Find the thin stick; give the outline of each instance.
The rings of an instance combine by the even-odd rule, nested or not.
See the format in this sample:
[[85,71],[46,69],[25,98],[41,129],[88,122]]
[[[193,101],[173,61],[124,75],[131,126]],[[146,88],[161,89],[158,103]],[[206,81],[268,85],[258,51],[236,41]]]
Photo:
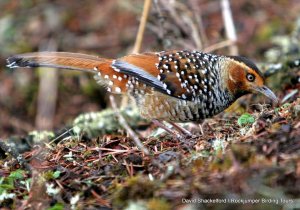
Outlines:
[[[147,21],[147,20],[151,6],[152,0],[145,0],[142,14],[138,31],[132,53],[135,54],[140,52],[142,44],[144,33]],[[129,101],[129,99],[127,95],[122,96],[121,107],[125,107],[128,105]]]
[[123,116],[122,116],[117,107],[114,98],[114,96],[110,95],[110,100],[113,110],[115,111],[119,121],[120,125],[126,130],[129,135],[134,141],[136,145],[144,154],[149,155],[149,151],[147,149],[141,142],[138,137],[130,127]]
[[[39,77],[40,77],[38,94],[37,107],[37,112],[36,117],[35,124],[38,130],[51,130],[53,127],[54,117],[56,108],[56,104],[58,92],[58,73],[57,69],[55,69],[51,71],[46,71],[39,69]],[[54,40],[50,39],[47,47],[45,48],[48,50],[54,51],[57,49],[56,44]],[[43,47],[41,47],[41,50],[43,50]]]
[[229,50],[232,55],[237,55],[238,53],[238,49],[236,45],[237,37],[235,28],[234,24],[231,10],[229,2],[229,0],[221,0],[221,6],[223,18],[227,38],[233,42],[235,44],[230,46]]
[[67,130],[58,136],[53,139],[48,143],[46,144],[50,145],[66,134],[72,131],[74,127],[71,127],[71,128]]
[[201,20],[201,15],[200,10],[198,6],[198,2],[196,1],[189,1],[190,7],[192,8],[190,12],[186,14],[191,14],[187,16],[191,17],[190,18],[191,24],[192,36],[196,45],[197,49],[202,49],[203,47],[206,43],[204,42],[205,38],[205,34],[204,30],[200,30],[204,28],[203,27]]
[[205,28],[203,22],[202,13],[200,9],[200,8],[196,10],[197,14],[194,13],[195,17],[196,24],[198,25],[200,36],[202,38],[202,42],[203,46],[207,46],[209,42],[207,36],[205,32]]
[[202,43],[198,27],[195,22],[191,16],[183,16],[183,21],[184,19],[186,23],[190,26],[191,30],[191,35],[195,43],[197,49],[202,49],[203,46]]
[[148,16],[151,6],[152,0],[145,0],[144,3],[143,11],[139,27],[138,32],[135,43],[133,50],[133,53],[139,53],[141,48],[142,43],[145,29]]
[[234,43],[233,44],[232,40],[227,40],[220,42],[207,47],[202,51],[207,52],[211,52],[216,50],[222,48],[233,45]]

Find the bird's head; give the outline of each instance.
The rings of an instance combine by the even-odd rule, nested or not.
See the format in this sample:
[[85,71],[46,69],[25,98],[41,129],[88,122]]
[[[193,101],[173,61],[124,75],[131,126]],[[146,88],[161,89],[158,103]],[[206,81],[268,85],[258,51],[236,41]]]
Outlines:
[[262,93],[276,103],[278,103],[278,100],[274,93],[265,85],[265,79],[263,75],[255,64],[250,60],[244,57],[238,56],[229,56],[228,59],[230,60],[228,68],[227,86],[230,92],[237,98],[248,93]]

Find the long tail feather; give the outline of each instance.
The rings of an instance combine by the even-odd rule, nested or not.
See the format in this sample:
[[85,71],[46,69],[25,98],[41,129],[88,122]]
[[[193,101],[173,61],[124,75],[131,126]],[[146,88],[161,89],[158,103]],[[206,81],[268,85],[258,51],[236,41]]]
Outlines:
[[8,67],[12,68],[25,67],[31,68],[38,67],[42,67],[59,68],[66,69],[83,71],[98,72],[97,68],[104,64],[110,64],[112,60],[102,58],[95,56],[83,54],[76,53],[60,52],[36,52],[34,53],[30,53],[15,55],[7,59]]
[[27,68],[44,67],[57,68],[71,70],[76,70],[95,73],[96,74],[94,77],[99,84],[106,87],[109,92],[116,93],[125,93],[127,88],[126,85],[128,81],[128,76],[123,73],[115,71],[112,67],[112,60],[84,54],[64,52],[37,52],[33,53],[29,53],[16,55],[12,56],[7,59],[7,66],[10,68],[14,68],[23,67]]

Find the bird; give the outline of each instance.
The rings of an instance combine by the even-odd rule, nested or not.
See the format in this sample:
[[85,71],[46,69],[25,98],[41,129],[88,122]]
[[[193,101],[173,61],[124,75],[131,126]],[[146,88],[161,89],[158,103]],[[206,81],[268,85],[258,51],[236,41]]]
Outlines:
[[112,59],[91,55],[77,53],[63,52],[38,52],[13,55],[7,59],[7,67],[12,68],[29,67],[27,68],[46,67],[61,69],[76,70],[94,73],[95,80],[113,94],[126,94],[130,96],[136,104],[142,117],[151,120],[157,125],[174,134],[174,131],[168,128],[163,122],[171,123],[179,131],[184,134],[191,134],[175,123],[190,122],[202,123],[205,119],[210,118],[223,111],[227,108],[240,97],[250,93],[261,93],[276,103],[278,103],[277,97],[265,84],[265,79],[262,73],[253,61],[243,56],[229,56],[212,54],[194,50],[169,50],[171,51],[152,52],[148,52],[136,54],[130,54],[120,58]]

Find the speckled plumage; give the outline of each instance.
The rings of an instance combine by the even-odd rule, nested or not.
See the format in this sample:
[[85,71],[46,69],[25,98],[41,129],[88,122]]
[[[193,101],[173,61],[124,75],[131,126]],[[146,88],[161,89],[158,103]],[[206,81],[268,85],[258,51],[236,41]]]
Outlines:
[[154,53],[133,54],[114,60],[79,54],[52,52],[33,53],[14,56],[8,59],[9,67],[13,68],[18,67],[34,67],[43,66],[76,70],[90,71],[96,73],[95,78],[97,82],[106,87],[109,92],[119,94],[121,93],[130,95],[137,104],[143,117],[174,122],[201,121],[206,118],[211,117],[227,108],[231,104],[242,95],[255,91],[261,92],[276,101],[275,95],[268,88],[264,86],[264,79],[261,73],[253,62],[246,58],[237,56],[224,56],[216,55],[195,51],[186,51],[174,51]]
[[[156,53],[157,59],[157,63],[154,64],[157,70],[157,74],[156,78],[151,78],[160,82],[161,86],[153,88],[151,84],[145,86],[144,83],[138,83],[139,79],[129,75],[129,78],[126,92],[133,96],[141,110],[141,115],[147,118],[153,118],[176,122],[199,121],[212,116],[226,109],[235,99],[226,88],[223,79],[222,64],[227,58],[223,56],[219,56],[195,51],[180,51],[176,52],[166,52]],[[115,62],[113,65],[118,72],[122,72],[122,64]]]

